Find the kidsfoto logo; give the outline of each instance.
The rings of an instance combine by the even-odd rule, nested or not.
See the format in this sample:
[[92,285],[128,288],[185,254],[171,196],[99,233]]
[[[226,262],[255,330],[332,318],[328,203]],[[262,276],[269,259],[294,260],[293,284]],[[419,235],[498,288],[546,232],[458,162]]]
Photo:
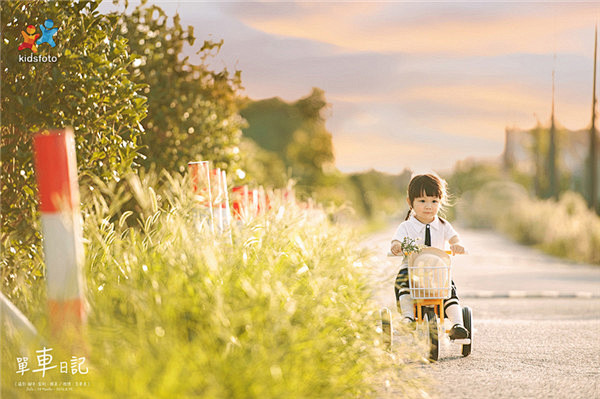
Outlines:
[[31,25],[27,26],[26,30],[21,32],[24,40],[19,46],[17,50],[22,51],[29,48],[31,51],[30,55],[19,54],[18,59],[19,62],[57,62],[57,57],[55,56],[37,55],[39,46],[46,44],[53,48],[55,47],[54,37],[59,29],[54,27],[54,23],[52,19],[48,19],[40,26],[41,34],[36,32],[35,26]]

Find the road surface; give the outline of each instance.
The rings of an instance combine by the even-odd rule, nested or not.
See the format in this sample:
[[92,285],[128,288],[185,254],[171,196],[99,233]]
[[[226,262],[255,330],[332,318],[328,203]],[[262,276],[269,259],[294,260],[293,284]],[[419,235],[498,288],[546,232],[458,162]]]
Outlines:
[[[586,398],[600,398],[600,266],[579,264],[548,256],[534,249],[517,244],[498,234],[487,231],[460,229],[462,240],[470,255],[453,257],[453,278],[457,286],[461,304],[472,308],[474,321],[473,352],[469,357],[462,358],[459,345],[442,342],[439,363],[416,365],[437,383],[427,389],[431,397],[458,399],[463,398]],[[400,318],[396,312],[393,291],[393,281],[397,267],[390,259],[385,257],[393,230],[373,235],[364,242],[365,247],[375,250],[372,261],[379,266],[375,272],[377,284],[373,295],[380,304],[393,310],[393,317]],[[393,386],[383,397],[394,397]]]

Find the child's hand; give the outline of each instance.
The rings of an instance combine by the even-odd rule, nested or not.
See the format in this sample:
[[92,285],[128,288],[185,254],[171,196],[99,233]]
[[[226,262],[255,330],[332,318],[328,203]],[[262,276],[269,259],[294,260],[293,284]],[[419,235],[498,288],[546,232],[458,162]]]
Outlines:
[[391,247],[391,250],[392,254],[397,255],[395,256],[402,254],[402,246],[400,242],[398,241],[394,241]]
[[459,244],[454,244],[449,246],[452,252],[452,255],[461,254],[465,254],[466,252],[465,248]]

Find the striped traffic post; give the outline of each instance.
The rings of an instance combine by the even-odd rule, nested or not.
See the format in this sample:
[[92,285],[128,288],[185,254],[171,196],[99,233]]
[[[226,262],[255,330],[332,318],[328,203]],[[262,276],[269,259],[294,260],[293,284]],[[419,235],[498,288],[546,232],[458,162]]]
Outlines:
[[222,185],[222,177],[220,168],[215,168],[210,171],[210,183],[213,207],[215,215],[215,222],[216,228],[214,229],[220,233],[224,231],[224,224],[222,207],[224,200],[224,195]]
[[223,194],[223,201],[221,205],[221,209],[223,221],[223,233],[227,234],[230,244],[233,245],[233,241],[231,225],[231,212],[229,202],[229,197],[227,180],[226,171],[222,170],[221,173],[221,186]]
[[75,144],[73,133],[70,129],[52,131],[47,134],[37,134],[34,138],[35,164],[40,204],[43,248],[45,259],[50,329],[56,336],[70,327],[80,328],[85,321],[84,296],[84,282],[82,270],[84,258],[81,218],[79,207],[79,189],[77,179]]
[[259,186],[258,191],[259,195],[258,212],[258,213],[262,215],[266,214],[268,209],[266,191],[263,186]]
[[231,235],[230,227],[231,227],[230,213],[228,201],[228,190],[226,178],[226,172],[218,168],[216,168],[211,170],[210,176],[211,180],[212,195],[217,229],[219,233],[227,233]]
[[252,218],[254,218],[258,216],[259,208],[259,193],[257,189],[252,189],[251,192],[251,210],[250,214]]
[[223,201],[221,205],[221,210],[223,214],[223,222],[224,230],[230,233],[231,221],[231,212],[229,203],[229,199],[226,170],[221,170],[221,184],[223,195]]
[[234,217],[239,220],[246,221],[250,220],[248,215],[249,209],[249,197],[248,188],[245,184],[244,186],[237,186],[232,188],[232,205]]
[[191,178],[192,189],[196,200],[200,208],[196,217],[198,230],[201,230],[204,225],[208,224],[213,234],[214,232],[214,216],[212,203],[211,184],[209,174],[210,168],[209,161],[200,161],[196,162],[189,162],[188,167]]
[[266,209],[270,211],[273,209],[275,197],[275,190],[271,188],[270,188],[266,190],[265,191],[265,201]]
[[290,184],[289,183],[285,189],[283,199],[284,197],[284,202],[288,205],[295,206],[296,204],[295,197],[295,193],[292,185]]

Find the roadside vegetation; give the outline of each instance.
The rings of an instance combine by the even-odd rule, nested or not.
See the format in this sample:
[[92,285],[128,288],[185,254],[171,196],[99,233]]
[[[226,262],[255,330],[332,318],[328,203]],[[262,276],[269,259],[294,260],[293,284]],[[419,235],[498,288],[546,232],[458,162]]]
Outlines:
[[[600,264],[600,217],[588,207],[584,198],[578,193],[571,191],[562,192],[558,200],[550,198],[546,199],[536,198],[521,184],[511,179],[495,165],[471,165],[469,172],[456,172],[450,179],[450,185],[455,184],[460,195],[456,209],[456,217],[471,228],[493,228],[505,234],[518,242],[536,247],[552,255],[580,262]],[[464,178],[472,175],[471,179]]]
[[[234,223],[231,238],[212,235],[206,225],[196,225],[197,209],[186,178],[164,173],[126,176],[127,190],[116,190],[116,184],[98,184],[99,188],[85,194],[84,233],[87,240],[85,271],[90,312],[83,340],[86,344],[88,374],[84,377],[75,374],[71,379],[89,382],[89,386],[74,390],[73,397],[132,397],[275,398],[371,397],[384,394],[387,386],[407,397],[420,397],[420,375],[415,350],[398,344],[394,355],[384,350],[377,328],[378,309],[370,297],[369,264],[365,252],[358,250],[357,237],[350,231],[331,224],[324,213],[309,215],[296,205],[274,204],[272,210],[246,224]],[[28,392],[13,385],[17,381],[41,380],[28,372],[24,378],[15,373],[16,358],[24,355],[21,342],[6,334],[3,338],[3,394],[27,398]],[[22,294],[35,307],[44,307],[35,294],[36,285]],[[123,212],[119,205],[135,198],[136,212]],[[38,314],[33,324],[44,326],[44,314]],[[32,365],[36,365],[33,351],[29,356]],[[55,355],[60,352],[60,345],[54,344]]]

